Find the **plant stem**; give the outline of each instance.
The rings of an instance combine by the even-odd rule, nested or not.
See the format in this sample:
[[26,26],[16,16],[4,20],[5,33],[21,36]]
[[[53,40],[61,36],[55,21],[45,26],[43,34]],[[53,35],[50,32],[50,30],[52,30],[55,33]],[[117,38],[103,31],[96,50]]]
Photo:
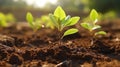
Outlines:
[[94,43],[94,35],[92,31],[89,32],[90,36],[90,45],[92,46]]
[[59,45],[62,45],[62,41],[61,32],[63,31],[59,31]]

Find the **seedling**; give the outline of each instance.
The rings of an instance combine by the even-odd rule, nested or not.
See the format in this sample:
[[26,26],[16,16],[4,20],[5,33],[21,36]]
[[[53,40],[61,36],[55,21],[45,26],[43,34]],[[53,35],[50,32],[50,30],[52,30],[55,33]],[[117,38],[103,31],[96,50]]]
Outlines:
[[7,22],[15,22],[16,19],[15,18],[13,14],[9,13],[7,15],[6,13],[6,18]]
[[101,19],[105,20],[109,20],[111,21],[116,18],[117,18],[117,15],[115,11],[110,11],[108,12],[104,14],[103,13],[103,18]]
[[7,26],[6,17],[3,13],[0,13],[0,26],[2,27],[6,27]]
[[69,29],[66,31],[65,32],[61,37],[61,33],[65,27],[71,26],[75,25],[79,20],[81,18],[77,16],[73,17],[69,16],[71,15],[66,16],[66,14],[64,10],[63,11],[62,7],[59,6],[55,9],[54,14],[49,14],[51,20],[55,27],[56,29],[57,27],[57,29],[60,33],[59,37],[60,35],[60,40],[65,36],[73,34],[79,31],[75,28]]
[[53,22],[52,24],[50,17],[49,19],[49,15],[43,15],[39,18],[36,18],[36,21],[40,22],[42,25],[43,26],[46,28],[54,29],[55,28]]
[[[14,22],[15,21],[15,19],[14,17],[13,14],[11,14],[9,13],[9,14],[4,14],[4,13],[0,12],[0,25],[1,27],[6,27],[9,26],[11,24],[11,22]],[[8,23],[8,22],[10,22]],[[10,23],[10,24],[9,24]]]
[[[105,31],[98,31],[98,29],[100,29],[101,27],[100,25],[96,24],[98,22],[99,17],[97,11],[95,9],[92,9],[92,11],[90,13],[89,17],[87,17],[87,19],[83,23],[81,23],[81,26],[86,29],[90,32],[90,34],[93,38],[96,37],[97,35],[106,35],[106,32]],[[97,30],[97,31],[96,30]]]
[[34,31],[35,32],[39,29],[41,28],[41,24],[38,22],[37,21],[35,22],[33,17],[31,13],[29,11],[26,16],[26,20],[27,20],[30,26]]

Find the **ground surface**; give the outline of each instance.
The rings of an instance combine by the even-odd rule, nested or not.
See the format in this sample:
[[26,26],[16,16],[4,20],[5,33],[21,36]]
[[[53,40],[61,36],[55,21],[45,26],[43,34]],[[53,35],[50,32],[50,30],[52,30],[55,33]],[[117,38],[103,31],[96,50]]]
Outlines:
[[104,30],[107,32],[107,35],[102,38],[94,39],[93,44],[92,46],[91,43],[91,38],[88,33],[85,29],[83,29],[77,24],[76,26],[79,30],[79,32],[73,35],[67,36],[62,40],[62,44],[60,46],[59,41],[59,36],[57,31],[48,29],[42,29],[34,33],[26,24],[22,23],[15,25],[14,26],[2,29],[1,27],[0,32],[1,30],[0,39],[0,67],[120,67],[120,20],[116,20],[111,22],[105,21],[101,22]]

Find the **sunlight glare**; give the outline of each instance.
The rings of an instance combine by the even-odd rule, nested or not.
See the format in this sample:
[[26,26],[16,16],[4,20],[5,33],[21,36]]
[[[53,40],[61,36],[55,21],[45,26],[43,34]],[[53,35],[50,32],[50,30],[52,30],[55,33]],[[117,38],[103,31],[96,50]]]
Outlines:
[[47,3],[56,4],[57,2],[57,0],[26,0],[27,4],[30,5],[35,5],[33,6],[43,8]]

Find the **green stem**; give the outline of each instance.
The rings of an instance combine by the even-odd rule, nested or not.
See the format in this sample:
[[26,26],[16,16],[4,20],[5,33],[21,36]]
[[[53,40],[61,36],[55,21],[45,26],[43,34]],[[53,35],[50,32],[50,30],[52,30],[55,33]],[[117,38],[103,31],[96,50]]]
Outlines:
[[91,47],[94,43],[93,44],[94,40],[94,35],[93,31],[90,31],[89,33],[90,35],[90,39],[91,43],[90,41]]
[[62,41],[61,32],[63,31],[59,31],[59,45],[62,45]]

